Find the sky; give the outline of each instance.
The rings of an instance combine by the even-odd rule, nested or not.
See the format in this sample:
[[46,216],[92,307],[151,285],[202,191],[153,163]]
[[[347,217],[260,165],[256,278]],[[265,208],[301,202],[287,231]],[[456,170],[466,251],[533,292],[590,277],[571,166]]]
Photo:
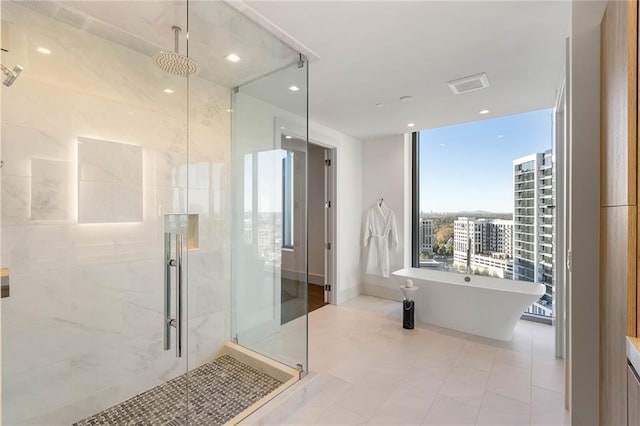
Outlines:
[[552,148],[552,108],[527,113],[420,131],[420,211],[425,212],[453,212],[482,210],[499,213],[509,213],[513,211],[513,160],[531,154]]

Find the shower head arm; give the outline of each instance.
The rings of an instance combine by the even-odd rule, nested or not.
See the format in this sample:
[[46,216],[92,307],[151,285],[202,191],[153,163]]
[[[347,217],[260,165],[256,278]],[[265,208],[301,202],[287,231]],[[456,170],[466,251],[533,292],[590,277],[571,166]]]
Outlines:
[[12,71],[3,64],[0,64],[1,69],[2,73],[6,76],[13,76],[14,74]]
[[172,30],[173,29],[175,33],[174,50],[177,55],[179,52],[179,34],[181,30],[181,28],[177,26],[172,26]]

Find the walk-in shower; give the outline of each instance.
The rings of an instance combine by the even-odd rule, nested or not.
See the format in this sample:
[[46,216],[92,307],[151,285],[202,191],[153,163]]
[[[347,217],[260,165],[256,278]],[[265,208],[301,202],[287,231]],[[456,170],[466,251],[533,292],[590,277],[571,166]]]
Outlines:
[[[282,123],[302,141],[307,139],[307,60],[287,44],[223,1],[137,1],[2,1],[2,63],[25,67],[15,85],[2,88],[1,248],[0,267],[10,278],[10,293],[1,299],[2,363],[2,425],[139,424],[218,424],[237,421],[307,372],[306,315],[282,325],[279,306],[280,278],[290,273],[306,284],[306,213],[302,205],[287,213],[298,225],[291,248],[283,249],[282,162],[287,153],[282,144]],[[299,143],[296,166],[304,174],[304,142]],[[175,41],[173,56],[157,53]],[[299,184],[296,189],[303,198],[307,187]],[[243,60],[233,62],[226,58],[232,53]],[[287,89],[294,84],[301,89],[294,93]]]

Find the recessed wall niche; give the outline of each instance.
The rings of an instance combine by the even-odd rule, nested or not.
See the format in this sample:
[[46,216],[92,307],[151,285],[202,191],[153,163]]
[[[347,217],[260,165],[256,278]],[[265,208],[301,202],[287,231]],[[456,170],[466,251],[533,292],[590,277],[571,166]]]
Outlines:
[[78,219],[79,223],[98,223],[141,222],[143,217],[143,196],[142,192],[143,158],[142,147],[133,145],[110,141],[79,137],[78,142]]

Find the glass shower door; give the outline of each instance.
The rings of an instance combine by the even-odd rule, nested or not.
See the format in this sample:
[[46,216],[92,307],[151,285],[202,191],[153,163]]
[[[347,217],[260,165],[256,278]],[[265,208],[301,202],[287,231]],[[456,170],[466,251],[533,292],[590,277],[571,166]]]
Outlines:
[[[8,286],[2,297],[2,423],[9,425],[34,424],[69,424],[94,416],[110,424],[142,422],[155,415],[166,421],[186,422],[187,321],[187,278],[189,239],[188,173],[188,79],[171,75],[158,68],[151,59],[159,46],[168,51],[174,50],[174,25],[183,29],[178,48],[185,53],[186,8],[184,2],[7,2],[2,2],[2,63],[9,68],[22,68],[10,85],[2,85],[2,250],[1,263]],[[120,31],[116,25],[127,21],[167,23],[144,27],[147,36]],[[136,409],[121,409],[120,402],[130,400]]]
[[232,238],[236,243],[232,249],[232,337],[240,344],[289,366],[299,369],[303,375],[307,370],[307,183],[307,80],[308,64],[302,57],[299,62],[239,87],[233,92],[232,139]]

